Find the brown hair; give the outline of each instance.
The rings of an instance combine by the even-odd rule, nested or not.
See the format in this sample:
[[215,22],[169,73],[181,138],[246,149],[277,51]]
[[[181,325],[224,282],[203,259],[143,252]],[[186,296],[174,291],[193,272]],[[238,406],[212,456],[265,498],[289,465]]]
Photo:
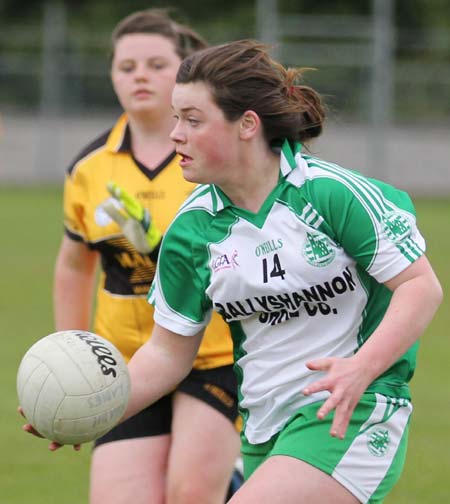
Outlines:
[[112,56],[113,56],[116,43],[122,37],[129,34],[158,34],[163,36],[170,40],[174,43],[176,53],[182,59],[198,50],[206,48],[208,45],[204,39],[187,25],[180,24],[172,20],[169,16],[168,9],[146,9],[148,10],[138,11],[131,14],[119,22],[113,31],[112,36]]
[[176,83],[185,83],[202,81],[210,88],[214,100],[229,121],[237,120],[246,110],[253,110],[261,119],[266,139],[271,146],[285,139],[304,143],[311,139],[320,135],[325,117],[325,107],[321,97],[314,89],[299,83],[306,68],[285,68],[270,57],[267,46],[254,40],[242,40],[208,48],[190,56],[183,61],[178,71]]

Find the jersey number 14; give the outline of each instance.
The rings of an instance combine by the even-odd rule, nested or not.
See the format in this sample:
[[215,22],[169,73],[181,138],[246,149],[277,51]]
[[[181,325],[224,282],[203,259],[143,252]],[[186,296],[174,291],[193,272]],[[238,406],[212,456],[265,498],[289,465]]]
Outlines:
[[286,272],[281,266],[278,254],[274,254],[273,259],[273,265],[272,270],[268,274],[269,267],[267,258],[262,258],[263,274],[263,282],[266,283],[268,282],[268,277],[274,278],[275,277],[281,277],[284,281],[284,277]]

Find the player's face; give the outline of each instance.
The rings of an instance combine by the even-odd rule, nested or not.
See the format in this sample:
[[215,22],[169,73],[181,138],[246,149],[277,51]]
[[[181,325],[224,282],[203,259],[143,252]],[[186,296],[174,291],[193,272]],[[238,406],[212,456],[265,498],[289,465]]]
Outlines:
[[223,187],[229,184],[238,175],[239,159],[239,121],[230,122],[225,117],[222,111],[214,102],[208,87],[203,82],[195,82],[186,84],[177,84],[172,95],[172,104],[176,121],[176,125],[170,136],[176,145],[176,150],[181,156],[180,165],[186,180],[199,183],[213,183]]
[[129,114],[159,111],[166,113],[170,110],[171,96],[177,71],[181,61],[175,50],[173,42],[165,37],[157,34],[130,34],[122,37],[116,43],[111,71],[111,76],[114,89],[122,106]]

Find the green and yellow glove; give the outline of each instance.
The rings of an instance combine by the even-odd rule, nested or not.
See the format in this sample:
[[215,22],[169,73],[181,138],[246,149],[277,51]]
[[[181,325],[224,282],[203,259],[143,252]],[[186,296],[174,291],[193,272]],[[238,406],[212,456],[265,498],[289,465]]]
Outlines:
[[149,212],[132,196],[125,191],[114,182],[109,182],[106,187],[112,196],[112,199],[107,200],[101,205],[105,211],[121,228],[124,235],[136,249],[142,254],[150,254],[159,244],[162,237],[162,233],[155,225],[152,220]]

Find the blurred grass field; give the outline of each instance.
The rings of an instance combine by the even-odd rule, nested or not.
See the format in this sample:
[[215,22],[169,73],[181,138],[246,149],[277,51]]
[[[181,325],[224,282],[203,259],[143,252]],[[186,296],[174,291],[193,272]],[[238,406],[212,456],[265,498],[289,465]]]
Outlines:
[[[62,234],[62,195],[59,187],[41,187],[37,188],[0,188],[0,221],[2,233],[0,252],[1,276],[0,303],[0,329],[4,360],[0,368],[0,381],[2,385],[2,399],[0,404],[1,440],[2,456],[0,460],[0,504],[79,504],[88,502],[89,445],[85,446],[78,454],[67,447],[52,454],[47,449],[46,440],[39,440],[21,431],[22,420],[16,412],[17,403],[15,385],[16,371],[21,357],[33,342],[53,331],[51,292],[54,260]],[[385,504],[437,504],[450,502],[450,397],[448,379],[450,364],[450,304],[445,301],[423,338],[419,354],[417,371],[412,383],[413,401],[415,407],[406,468],[401,480]],[[415,200],[419,218],[419,225],[428,242],[428,254],[446,292],[450,286],[450,200],[420,200]]]

